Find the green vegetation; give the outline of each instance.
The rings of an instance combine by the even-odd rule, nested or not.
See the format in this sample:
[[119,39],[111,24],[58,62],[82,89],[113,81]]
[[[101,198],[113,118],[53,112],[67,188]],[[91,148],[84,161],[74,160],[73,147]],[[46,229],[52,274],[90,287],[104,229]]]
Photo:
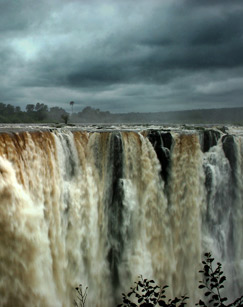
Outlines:
[[[154,280],[143,279],[140,275],[138,282],[135,282],[135,286],[130,288],[131,291],[126,294],[122,293],[122,303],[116,307],[155,307],[159,306],[168,307],[182,307],[186,306],[189,297],[185,295],[180,297],[176,297],[173,299],[166,299],[166,291],[167,285],[162,287],[155,284]],[[205,300],[200,299],[196,306],[200,306],[207,307],[211,306],[220,307],[238,307],[243,306],[243,295],[235,300],[233,303],[226,305],[227,298],[222,295],[222,289],[224,289],[224,283],[226,279],[222,270],[222,265],[218,262],[216,267],[214,270],[213,265],[214,259],[210,253],[205,253],[205,258],[202,262],[203,266],[203,270],[198,271],[202,274],[203,279],[199,283],[199,287],[204,293]],[[82,285],[81,285],[75,289],[78,293],[78,301],[75,301],[75,307],[84,307],[87,296],[87,287],[83,293],[82,289]]]

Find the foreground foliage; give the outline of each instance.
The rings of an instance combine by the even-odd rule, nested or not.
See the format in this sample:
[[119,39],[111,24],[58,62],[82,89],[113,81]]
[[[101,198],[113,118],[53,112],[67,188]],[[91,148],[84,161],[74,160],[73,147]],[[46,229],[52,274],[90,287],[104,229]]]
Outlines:
[[85,303],[87,298],[87,292],[88,288],[87,286],[83,292],[82,284],[79,285],[79,286],[75,288],[77,292],[77,297],[75,301],[74,299],[74,306],[77,307],[85,307]]
[[[169,287],[167,286],[160,287],[155,284],[154,280],[149,280],[145,279],[141,276],[139,276],[140,280],[137,282],[135,282],[136,286],[131,288],[131,292],[127,294],[122,293],[123,299],[123,303],[118,305],[117,307],[124,307],[128,306],[135,307],[139,306],[143,307],[164,306],[173,307],[182,307],[186,305],[186,300],[190,298],[186,296],[181,296],[180,298],[176,297],[172,300],[173,299],[166,300],[165,289]],[[137,303],[143,303],[140,305],[138,305],[128,298],[134,295],[137,299]]]
[[[159,306],[170,307],[181,307],[186,306],[189,297],[185,295],[180,297],[176,297],[173,299],[166,299],[166,291],[167,285],[163,286],[163,287],[156,285],[154,280],[143,279],[142,275],[140,275],[139,280],[135,282],[135,286],[130,288],[130,292],[126,294],[122,293],[122,303],[116,307],[155,307]],[[243,295],[235,300],[233,303],[226,305],[227,297],[222,296],[222,292],[226,278],[223,272],[221,263],[217,262],[215,270],[213,265],[214,259],[210,253],[203,254],[205,258],[202,262],[204,268],[198,272],[202,274],[203,279],[199,281],[199,287],[204,293],[204,300],[200,299],[196,306],[211,307],[211,306],[218,307],[238,307],[243,306]],[[87,294],[87,287],[83,293],[81,284],[76,289],[78,293],[78,302],[75,301],[75,307],[84,307]]]
[[202,261],[203,266],[203,270],[198,271],[203,275],[203,280],[199,281],[200,285],[199,284],[199,289],[204,289],[204,295],[207,299],[206,302],[202,300],[199,301],[198,306],[208,306],[208,305],[217,307],[232,306],[243,306],[243,296],[237,299],[232,303],[226,306],[225,303],[228,299],[222,295],[221,291],[224,287],[224,283],[226,279],[222,270],[222,264],[217,261],[217,266],[214,270],[213,265],[214,259],[210,253],[205,253],[205,260]]

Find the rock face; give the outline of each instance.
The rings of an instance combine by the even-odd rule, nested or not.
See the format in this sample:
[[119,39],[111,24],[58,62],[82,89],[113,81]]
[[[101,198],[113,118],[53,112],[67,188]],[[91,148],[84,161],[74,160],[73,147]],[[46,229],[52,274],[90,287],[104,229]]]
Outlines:
[[161,165],[161,175],[164,181],[167,182],[168,174],[169,174],[170,158],[170,151],[172,144],[173,140],[172,136],[170,132],[164,132],[153,130],[151,130],[148,135],[148,138],[152,144],[159,160]]
[[203,144],[202,149],[204,153],[208,151],[209,151],[210,148],[216,145],[220,137],[220,132],[215,130],[209,129],[211,130],[204,130],[203,133]]

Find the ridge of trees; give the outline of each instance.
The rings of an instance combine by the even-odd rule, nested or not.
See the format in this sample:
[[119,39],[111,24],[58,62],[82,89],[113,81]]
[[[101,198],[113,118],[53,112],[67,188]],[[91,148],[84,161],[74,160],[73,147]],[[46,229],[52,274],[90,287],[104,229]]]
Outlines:
[[73,111],[74,101],[70,101],[70,105],[72,109],[71,114],[67,112],[62,108],[55,106],[50,108],[45,104],[37,102],[36,104],[27,104],[23,112],[19,106],[14,106],[10,104],[5,104],[2,102],[0,102],[0,123],[44,123],[63,122],[67,123],[69,120],[73,122],[84,122],[84,123],[96,121],[97,122],[103,121],[108,123],[112,116],[112,114],[108,111],[103,112],[98,109],[95,109],[89,106],[85,107],[82,111],[75,113]]
[[0,123],[26,123],[47,122],[51,122],[60,121],[63,114],[69,114],[65,110],[59,107],[52,107],[50,108],[46,105],[42,103],[31,104],[27,104],[23,112],[19,106],[15,107],[9,104],[5,104],[0,101]]
[[18,106],[14,106],[10,104],[5,104],[0,101],[0,123],[58,123],[62,122],[67,123],[68,121],[74,123],[140,123],[144,124],[151,123],[173,123],[186,124],[184,123],[203,124],[217,123],[226,124],[234,124],[243,125],[243,108],[211,109],[163,112],[155,112],[141,113],[137,112],[123,113],[111,113],[108,111],[103,111],[87,106],[80,111],[74,113],[74,101],[69,102],[70,113],[60,107],[56,106],[48,108],[48,105],[38,102],[35,104],[27,104],[24,111]]

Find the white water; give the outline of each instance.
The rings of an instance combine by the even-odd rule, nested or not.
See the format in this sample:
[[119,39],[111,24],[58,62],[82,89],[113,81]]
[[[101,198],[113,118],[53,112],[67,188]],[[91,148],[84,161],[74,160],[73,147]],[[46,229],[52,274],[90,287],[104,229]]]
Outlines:
[[119,302],[123,291],[127,291],[140,274],[148,278],[153,278],[161,285],[166,284],[170,285],[167,292],[170,296],[189,294],[192,307],[199,299],[198,285],[201,256],[205,251],[212,251],[217,261],[221,261],[225,267],[230,283],[227,295],[232,299],[241,294],[243,287],[243,244],[242,240],[243,204],[243,152],[242,137],[239,135],[234,137],[235,170],[224,153],[221,140],[207,152],[203,153],[200,147],[200,135],[192,131],[179,132],[176,129],[173,133],[173,142],[170,153],[169,175],[165,183],[160,174],[161,166],[154,149],[147,136],[148,132],[87,132],[83,131],[21,132],[14,134],[0,134],[0,295],[0,306],[73,306],[74,288],[80,283],[89,287],[87,306],[113,307]]

